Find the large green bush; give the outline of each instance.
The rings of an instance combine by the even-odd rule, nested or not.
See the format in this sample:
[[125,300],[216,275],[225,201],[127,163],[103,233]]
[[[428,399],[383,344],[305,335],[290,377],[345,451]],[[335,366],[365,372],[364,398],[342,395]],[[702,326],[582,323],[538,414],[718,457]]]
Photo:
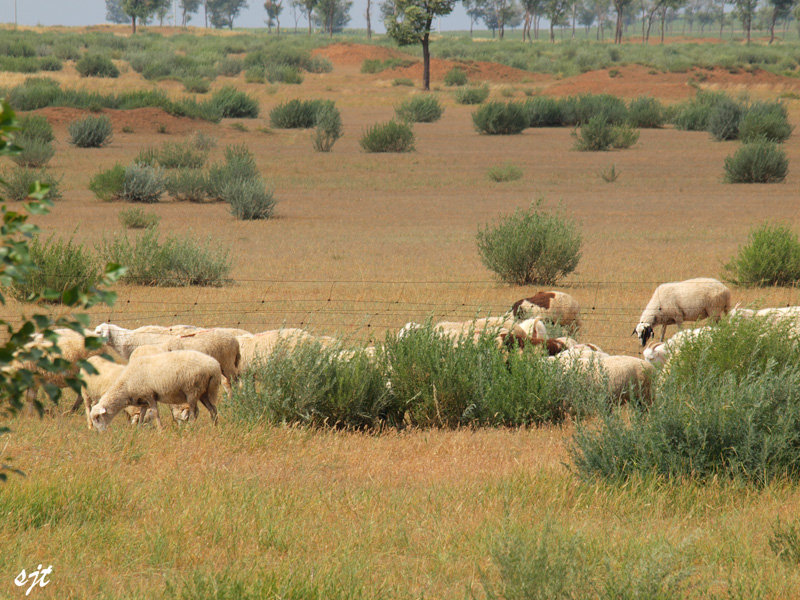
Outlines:
[[267,188],[264,182],[259,178],[251,178],[249,179],[236,179],[228,182],[223,192],[225,201],[230,204],[230,213],[239,220],[257,220],[271,218],[276,203],[273,190]]
[[280,104],[270,111],[270,122],[273,127],[283,129],[288,129],[297,128],[301,129],[315,127],[318,113],[323,107],[333,105],[333,101],[313,100],[308,100],[302,101],[297,99],[293,99]]
[[400,103],[395,109],[397,117],[401,120],[410,123],[418,123],[416,122],[428,123],[438,121],[441,117],[444,111],[437,97],[432,95],[417,95]]
[[627,121],[628,115],[628,110],[623,100],[608,94],[585,94],[577,96],[573,96],[562,99],[559,103],[563,126],[576,126],[588,123],[593,118],[599,117],[610,124],[619,125]]
[[615,479],[656,475],[675,479],[690,478],[705,481],[721,477],[763,484],[775,480],[800,480],[800,342],[788,322],[775,325],[760,319],[735,319],[725,321],[692,340],[685,341],[662,374],[651,405],[622,408],[600,405],[598,419],[578,424],[572,451],[575,466],[582,475]]
[[463,86],[467,84],[468,80],[467,76],[461,68],[457,67],[453,67],[450,71],[448,71],[444,78],[444,85],[448,86],[457,87]]
[[384,123],[378,123],[366,129],[363,134],[359,142],[363,151],[370,153],[401,152],[410,152],[414,150],[415,135],[413,129],[407,123],[400,123],[393,121],[389,121]]
[[724,181],[728,183],[778,183],[784,181],[788,172],[788,160],[784,151],[775,143],[760,139],[754,142],[742,144],[733,156],[726,157],[724,167]]
[[330,152],[333,146],[336,142],[343,134],[343,126],[341,116],[338,110],[333,104],[326,104],[317,111],[316,120],[316,130],[312,142],[314,149],[320,152]]
[[513,102],[508,103],[496,102],[490,102],[477,109],[472,116],[475,128],[481,133],[492,135],[505,135],[518,134],[528,127],[528,117],[523,105]]
[[167,174],[165,182],[165,188],[167,193],[173,198],[178,201],[186,201],[196,203],[202,203],[207,199],[209,186],[208,181],[208,177],[201,169],[187,168],[177,169]]
[[489,87],[486,85],[478,87],[465,87],[455,91],[454,96],[456,103],[464,105],[476,105],[481,104],[489,97],[490,91]]
[[46,117],[42,115],[27,115],[18,119],[17,126],[21,129],[15,136],[16,143],[23,146],[26,140],[33,139],[42,141],[47,143],[55,141],[55,136],[51,125]]
[[76,64],[76,71],[83,77],[117,78],[120,74],[118,69],[108,56],[101,54],[89,53],[80,58]]
[[14,142],[21,147],[21,152],[12,157],[12,161],[20,166],[36,168],[44,166],[55,154],[55,150],[50,143],[34,138],[20,138]]
[[155,203],[159,201],[165,190],[165,178],[163,172],[160,168],[145,165],[133,164],[126,168],[120,199],[128,202]]
[[242,91],[238,90],[232,86],[226,86],[213,94],[209,102],[210,106],[220,114],[222,118],[257,118],[259,114],[259,108],[258,101]]
[[714,140],[719,141],[736,140],[739,135],[739,123],[746,109],[738,102],[730,98],[726,97],[715,104],[710,113],[708,119],[708,130]]
[[124,165],[117,163],[111,168],[104,171],[100,172],[93,176],[89,183],[89,190],[93,192],[96,197],[101,200],[107,202],[120,199],[125,183],[125,173],[126,169]]
[[529,127],[557,127],[562,125],[562,117],[560,105],[557,99],[545,96],[535,96],[526,100],[523,106],[527,115]]
[[749,106],[748,110],[742,117],[739,124],[739,138],[745,143],[753,142],[762,139],[777,143],[781,143],[787,140],[794,129],[788,122],[786,107],[780,102],[755,102]]
[[74,121],[68,125],[68,131],[70,135],[68,142],[80,148],[99,148],[111,142],[113,131],[111,121],[106,115],[98,117],[88,116],[82,120]]
[[666,116],[663,105],[656,99],[648,96],[641,96],[631,100],[628,107],[628,113],[627,122],[632,126],[638,128],[657,128],[662,126],[666,121]]
[[724,266],[725,278],[740,286],[759,287],[776,285],[793,286],[800,282],[800,243],[796,234],[788,226],[776,224],[765,223],[750,231],[747,244],[739,248],[736,256]]
[[45,168],[34,169],[27,167],[16,167],[2,173],[0,179],[6,195],[9,200],[19,202],[27,199],[32,188],[38,182],[49,187],[47,196],[49,200],[56,200],[62,197],[60,189],[61,177],[57,177]]
[[478,250],[482,263],[506,283],[517,285],[552,285],[576,269],[581,256],[582,237],[573,221],[559,214],[548,214],[540,209],[541,202],[537,202],[525,210],[519,209],[512,214],[501,218],[492,225],[486,224],[477,234]]
[[210,166],[207,181],[207,195],[210,200],[217,201],[226,201],[226,190],[229,183],[259,178],[260,176],[253,156],[245,144],[227,146],[224,150],[225,162]]

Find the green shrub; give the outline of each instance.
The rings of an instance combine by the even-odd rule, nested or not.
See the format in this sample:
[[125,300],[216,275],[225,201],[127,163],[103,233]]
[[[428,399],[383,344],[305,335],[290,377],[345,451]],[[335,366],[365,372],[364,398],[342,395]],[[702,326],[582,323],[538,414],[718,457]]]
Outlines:
[[562,122],[562,118],[560,106],[557,100],[553,98],[544,96],[535,96],[526,100],[523,106],[526,113],[529,127],[554,127],[561,126]]
[[245,78],[246,82],[251,83],[264,83],[266,80],[266,71],[264,67],[259,65],[260,66],[252,67],[246,70],[245,74]]
[[725,98],[714,106],[711,111],[708,118],[708,130],[712,137],[717,141],[725,141],[737,139],[739,134],[739,123],[744,111],[743,105],[730,98]]
[[80,59],[82,55],[81,56],[80,46],[67,42],[53,44],[53,52],[56,57],[63,61],[69,61],[67,60],[75,61]]
[[776,183],[784,181],[788,171],[788,160],[784,151],[775,143],[764,140],[758,140],[751,143],[743,144],[733,155],[726,158],[724,168],[724,181],[728,183]]
[[333,106],[333,101],[315,100],[308,100],[302,101],[294,99],[280,104],[270,111],[270,122],[271,126],[281,129],[291,129],[295,128],[300,129],[311,128],[316,126],[317,114],[323,106]]
[[674,116],[673,118],[676,128],[681,130],[702,131],[708,130],[709,119],[717,104],[731,100],[724,92],[714,92],[698,91],[695,98],[679,105],[674,110]]
[[663,105],[659,101],[654,98],[646,96],[641,96],[631,100],[628,107],[628,116],[627,121],[632,127],[639,128],[658,128],[664,125],[666,118]]
[[24,284],[16,284],[11,289],[14,296],[21,300],[28,298],[35,294],[40,296],[47,290],[52,290],[58,293],[45,296],[51,302],[60,303],[64,291],[70,288],[88,289],[96,284],[100,278],[100,270],[97,259],[82,243],[75,242],[72,237],[66,240],[51,235],[45,242],[38,235],[30,241],[28,249],[31,261],[36,265],[37,270],[29,272],[26,276]]
[[312,56],[307,62],[304,68],[311,73],[319,74],[332,72],[333,68],[332,62],[326,58],[317,56]]
[[482,106],[473,113],[472,117],[475,128],[481,133],[492,135],[509,135],[521,133],[528,125],[528,119],[524,106],[517,103],[490,102]]
[[51,125],[46,117],[39,115],[27,115],[18,119],[17,125],[21,130],[15,135],[19,145],[25,144],[23,140],[34,139],[49,143],[55,140],[55,136]]
[[164,144],[158,153],[157,163],[164,168],[169,169],[199,169],[203,167],[207,159],[207,152],[198,149],[188,142],[178,143],[173,143],[169,142]]
[[155,203],[159,201],[165,190],[165,181],[163,173],[160,168],[146,165],[133,164],[126,168],[123,186],[120,198],[125,201],[130,202]]
[[756,102],[751,105],[742,117],[739,123],[739,138],[745,143],[753,142],[759,139],[765,139],[771,142],[781,143],[788,139],[794,128],[789,124],[786,109],[782,103]]
[[271,218],[276,203],[273,190],[267,189],[263,181],[259,178],[231,180],[227,183],[223,192],[224,200],[230,204],[230,213],[239,220],[257,220]]
[[312,141],[315,150],[321,152],[329,152],[335,143],[343,134],[343,128],[340,114],[333,104],[322,106],[318,111],[316,118],[316,131]]
[[393,121],[389,121],[384,123],[378,123],[366,129],[363,134],[359,142],[363,151],[370,153],[395,152],[410,152],[414,150],[415,135],[411,126],[405,123],[400,123]]
[[410,79],[406,78],[397,78],[392,81],[392,85],[396,87],[399,86],[405,86],[412,87],[414,86],[414,82]]
[[159,232],[157,226],[146,230],[132,239],[126,234],[108,239],[104,238],[97,249],[103,261],[125,265],[128,269],[121,281],[134,285],[180,287],[193,285],[202,286],[219,286],[227,283],[231,265],[229,250],[224,248],[221,243],[213,244],[208,238],[204,245],[199,244],[191,233],[182,236],[168,236],[163,243],[159,243]]
[[324,348],[315,341],[300,343],[294,350],[281,344],[267,357],[257,361],[243,374],[230,402],[223,409],[233,420],[253,423],[261,421],[279,424],[300,424],[321,427],[345,427],[355,429],[376,429],[386,422],[397,424],[396,410],[391,403],[391,394],[380,366],[364,351],[356,350],[346,357],[342,355],[341,348]]
[[49,187],[48,198],[52,200],[59,200],[62,196],[59,187],[62,178],[57,178],[45,168],[35,169],[24,167],[16,167],[2,174],[2,184],[7,198],[11,201],[22,201],[28,198],[31,188],[38,182]]
[[106,116],[95,117],[89,116],[81,120],[75,121],[69,124],[68,129],[70,136],[68,140],[69,143],[81,148],[98,148],[110,143],[112,136],[112,127],[110,119]]
[[465,74],[463,70],[458,67],[453,67],[445,76],[444,81],[444,85],[449,86],[457,87],[466,85],[468,81],[467,75]]
[[245,144],[237,146],[227,146],[224,151],[225,159],[224,163],[214,165],[209,169],[207,194],[209,199],[215,201],[226,201],[225,190],[230,182],[247,180],[259,178],[259,173],[253,156]]
[[226,86],[213,94],[210,101],[210,105],[224,118],[257,118],[259,113],[259,106],[257,100],[231,86]]
[[216,72],[218,76],[235,77],[243,70],[243,62],[241,59],[230,57],[226,57],[217,63]]
[[42,77],[28,78],[22,85],[16,86],[9,90],[6,97],[10,104],[17,110],[27,111],[40,109],[53,104],[61,95],[60,83],[50,78]]
[[476,105],[481,104],[488,98],[490,91],[488,85],[484,85],[479,87],[467,87],[454,91],[454,98],[456,103],[464,105]]
[[523,174],[522,169],[508,161],[502,165],[494,166],[490,167],[487,174],[490,180],[497,182],[505,182],[518,180],[522,178]]
[[110,169],[101,172],[92,177],[89,184],[89,190],[93,192],[96,197],[101,200],[107,202],[121,199],[125,181],[125,167],[121,164],[117,163]]
[[140,207],[134,207],[121,210],[118,214],[118,219],[121,225],[127,229],[148,229],[157,227],[160,222],[161,217],[152,212],[147,212]]
[[76,64],[76,71],[83,77],[117,78],[120,74],[118,69],[108,56],[100,54],[92,54],[91,53],[83,56]]
[[301,84],[304,78],[301,72],[295,67],[288,65],[272,65],[267,67],[266,72],[266,78],[271,83],[278,83],[293,84],[297,85]]
[[429,94],[427,95],[418,95],[404,101],[395,108],[396,116],[401,120],[408,123],[422,122],[427,123],[438,121],[441,117],[444,111],[437,97]]
[[765,223],[750,231],[747,244],[739,248],[736,256],[724,266],[725,278],[737,285],[751,287],[760,287],[777,285],[784,286],[792,286],[800,282],[800,243],[796,234],[787,226]]
[[575,149],[581,151],[602,151],[609,150],[612,146],[615,140],[615,135],[614,126],[608,123],[603,116],[598,115],[593,117],[572,133],[573,136],[576,140],[575,145]]
[[194,76],[184,77],[182,81],[185,91],[192,93],[206,94],[210,89],[210,82],[202,77]]
[[608,94],[585,94],[578,96],[574,96],[563,99],[560,103],[560,107],[562,118],[562,126],[577,126],[587,124],[592,118],[599,117],[610,124],[617,125],[624,123],[628,117],[628,111],[623,100]]
[[158,165],[159,153],[160,153],[158,149],[153,147],[147,147],[141,149],[137,155],[133,160],[133,163],[138,165],[154,167]]
[[781,523],[780,520],[773,524],[769,540],[770,549],[783,561],[795,568],[800,562],[800,525],[797,518],[786,524]]
[[414,64],[415,61],[396,58],[389,58],[384,60],[376,59],[366,59],[362,62],[361,73],[369,74],[373,74],[392,69],[407,67]]
[[477,239],[478,250],[482,263],[505,283],[517,285],[552,285],[576,269],[580,259],[582,239],[574,222],[558,214],[548,214],[540,210],[541,199],[526,210],[518,209],[515,213],[502,218],[492,225],[487,224],[478,232]]
[[733,478],[762,485],[774,480],[800,480],[800,371],[797,366],[800,359],[800,345],[790,323],[771,324],[762,319],[733,319],[724,321],[695,338],[683,341],[679,353],[673,354],[668,369],[662,372],[651,405],[624,408],[608,405],[599,407],[599,419],[577,425],[572,453],[575,466],[582,475],[619,480],[634,475],[705,481],[720,478]]
[[198,150],[203,151],[208,151],[216,147],[218,141],[213,136],[209,135],[202,131],[196,131],[189,137],[189,143]]
[[611,146],[616,149],[626,149],[635,145],[639,138],[640,132],[632,126],[628,124],[624,124],[620,125],[617,125],[612,128],[614,139]]
[[196,203],[202,203],[208,198],[208,176],[199,169],[193,168],[181,168],[167,174],[165,182],[165,189],[168,194],[177,201],[186,201]]
[[55,151],[51,144],[42,140],[33,138],[22,138],[14,141],[23,149],[17,154],[11,157],[12,161],[21,166],[37,168],[45,165],[54,156]]

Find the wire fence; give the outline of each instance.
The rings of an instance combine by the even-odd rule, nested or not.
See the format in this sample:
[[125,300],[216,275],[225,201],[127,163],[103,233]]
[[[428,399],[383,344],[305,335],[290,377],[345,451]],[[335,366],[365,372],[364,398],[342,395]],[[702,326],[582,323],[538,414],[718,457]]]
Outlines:
[[[440,281],[252,279],[223,288],[161,288],[123,287],[118,290],[118,300],[113,307],[102,306],[91,309],[92,323],[107,322],[130,328],[148,324],[170,325],[181,324],[234,327],[256,332],[288,326],[344,335],[358,339],[376,339],[410,321],[467,321],[477,317],[500,316],[509,312],[514,301],[532,294],[534,288],[515,288],[500,285],[495,280],[462,280]],[[583,281],[561,289],[577,297],[581,305],[581,340],[595,343],[612,353],[631,353],[639,351],[630,334],[658,282],[628,281]],[[780,293],[780,306],[793,306],[797,299],[797,289],[785,287]],[[17,325],[23,317],[7,305],[1,318]]]

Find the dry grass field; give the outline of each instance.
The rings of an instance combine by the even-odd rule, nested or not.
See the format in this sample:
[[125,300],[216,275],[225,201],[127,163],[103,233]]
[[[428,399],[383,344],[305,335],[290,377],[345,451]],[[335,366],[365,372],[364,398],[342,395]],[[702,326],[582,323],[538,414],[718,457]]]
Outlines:
[[[83,417],[17,418],[1,449],[26,476],[12,478],[0,488],[0,598],[24,595],[12,582],[21,569],[53,564],[52,584],[32,592],[30,598],[450,598],[483,597],[502,580],[499,558],[511,539],[528,548],[544,530],[554,542],[544,553],[564,557],[575,542],[601,581],[630,582],[641,594],[628,596],[596,581],[589,598],[800,598],[800,575],[769,550],[770,525],[798,515],[800,496],[793,484],[774,484],[758,490],[723,481],[708,484],[632,482],[622,487],[580,481],[567,462],[571,427],[525,430],[433,431],[370,435],[259,427],[250,430],[224,422],[214,430],[203,415],[194,426],[164,432],[128,429],[118,422],[105,436],[86,431]],[[56,129],[57,154],[48,167],[63,176],[64,196],[47,216],[33,219],[48,234],[73,235],[92,244],[121,229],[116,216],[125,205],[98,201],[87,188],[91,176],[120,162],[127,164],[143,149],[202,131],[218,139],[210,161],[219,160],[226,145],[246,143],[278,199],[275,219],[248,222],[236,221],[222,204],[162,203],[149,207],[161,217],[161,232],[211,236],[231,248],[233,284],[219,288],[147,288],[119,285],[117,306],[93,309],[93,323],[110,320],[124,326],[183,323],[240,327],[256,332],[287,324],[364,341],[429,315],[453,319],[503,311],[535,290],[498,284],[478,259],[475,238],[478,227],[537,199],[577,220],[585,240],[578,270],[561,285],[585,307],[582,337],[613,353],[638,355],[640,348],[630,333],[657,283],[700,276],[716,277],[753,226],[769,219],[800,227],[800,138],[795,134],[784,144],[791,168],[785,184],[731,185],[722,183],[723,163],[739,142],[714,143],[707,133],[644,129],[632,150],[576,153],[570,129],[529,129],[517,136],[479,136],[471,122],[472,107],[457,105],[440,80],[447,68],[434,69],[434,89],[446,109],[438,123],[415,125],[417,151],[406,154],[365,154],[357,143],[367,126],[393,118],[395,105],[419,90],[390,84],[395,77],[416,77],[414,68],[361,75],[362,58],[385,58],[385,48],[332,46],[315,51],[335,63],[332,73],[306,75],[302,85],[265,86],[219,76],[211,89],[232,83],[259,99],[261,118],[208,123],[170,116],[158,110],[106,111],[114,123],[114,142],[101,150],[69,147],[66,126],[84,112],[66,108],[41,109]],[[647,92],[669,104],[692,95],[687,74],[650,75],[638,66],[562,79],[475,64],[474,71],[489,82],[493,99],[524,99],[526,91],[557,95],[605,91],[628,99]],[[313,152],[309,131],[270,129],[269,109],[291,98],[335,100],[346,132],[330,154]],[[718,71],[703,85],[768,100],[800,87],[797,79]],[[149,83],[129,69],[117,80],[81,79],[68,63],[54,77],[64,86],[110,91],[159,87],[179,97],[183,92],[178,82]],[[797,289],[734,290],[734,300],[770,306],[800,304]],[[521,167],[523,178],[506,184],[490,181],[486,170],[505,161]],[[598,172],[612,164],[621,173],[616,183],[604,183]],[[800,125],[800,100],[786,100],[792,125]],[[0,72],[0,87],[19,83],[26,76]],[[650,580],[664,584],[664,596],[644,593]],[[23,309],[11,303],[6,317]],[[557,567],[540,577],[558,578]]]

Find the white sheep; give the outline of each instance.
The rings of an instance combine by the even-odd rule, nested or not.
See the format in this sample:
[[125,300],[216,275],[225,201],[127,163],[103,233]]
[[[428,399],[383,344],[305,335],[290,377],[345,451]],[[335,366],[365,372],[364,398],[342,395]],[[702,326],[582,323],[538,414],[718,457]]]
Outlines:
[[302,329],[294,328],[283,328],[283,329],[267,331],[254,334],[241,335],[236,338],[239,342],[241,355],[240,364],[240,370],[244,371],[258,358],[265,358],[271,354],[279,343],[285,344],[289,348],[293,348],[300,343],[313,339],[312,335]]
[[632,334],[637,335],[643,347],[654,334],[653,326],[662,325],[661,341],[664,341],[667,325],[676,324],[680,329],[685,321],[696,321],[707,317],[716,320],[722,315],[730,311],[731,291],[719,281],[711,278],[697,278],[684,281],[661,284],[655,290]]
[[678,352],[684,342],[697,339],[701,335],[711,330],[711,327],[707,326],[699,328],[684,330],[678,332],[665,342],[650,341],[643,351],[644,360],[653,365],[664,365],[668,362],[669,358]]
[[595,356],[587,358],[578,358],[577,363],[584,372],[595,382],[599,382],[604,375],[607,379],[608,389],[611,399],[617,401],[630,400],[630,388],[638,388],[643,399],[650,401],[651,395],[651,381],[654,370],[653,366],[644,360],[629,356],[614,355],[610,356]]
[[210,413],[213,423],[217,422],[216,404],[222,375],[219,363],[208,355],[192,350],[179,350],[171,352],[141,357],[129,363],[114,383],[91,409],[90,414],[94,427],[99,431],[104,431],[116,415],[127,406],[146,407],[153,410],[158,428],[163,428],[158,411],[157,402],[173,405],[188,404],[191,419],[197,416],[197,402],[202,403]]
[[580,326],[580,305],[571,295],[557,291],[548,291],[546,292],[538,292],[532,297],[521,299],[513,304],[511,312],[516,319],[523,319],[533,317],[538,317],[556,323]]

